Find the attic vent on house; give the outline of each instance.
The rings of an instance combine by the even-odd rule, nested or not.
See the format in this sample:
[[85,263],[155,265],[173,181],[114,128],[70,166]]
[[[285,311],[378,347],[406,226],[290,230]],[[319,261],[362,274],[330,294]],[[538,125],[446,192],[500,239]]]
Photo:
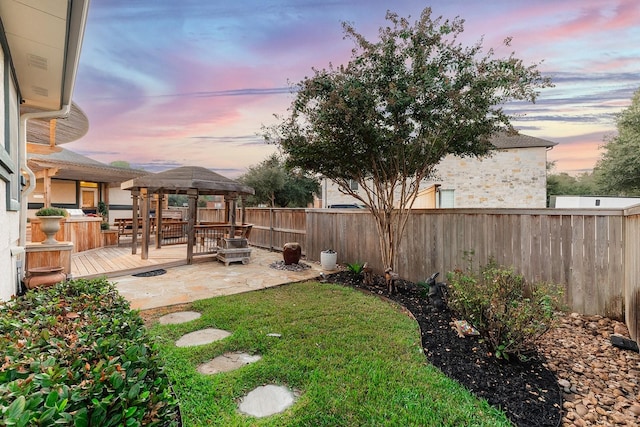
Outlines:
[[41,87],[37,86],[32,86],[32,89],[35,94],[38,95],[45,97],[46,97],[50,94],[48,94],[48,89],[46,88]]
[[48,68],[48,62],[47,58],[38,55],[32,54],[28,54],[27,57],[27,62],[30,67],[33,67],[38,68],[43,70],[47,70]]

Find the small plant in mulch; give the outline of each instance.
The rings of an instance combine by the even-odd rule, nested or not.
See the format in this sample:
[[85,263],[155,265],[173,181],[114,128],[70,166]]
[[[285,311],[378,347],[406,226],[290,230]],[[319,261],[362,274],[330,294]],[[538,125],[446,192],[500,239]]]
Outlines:
[[516,426],[523,427],[556,427],[560,424],[562,416],[562,398],[555,375],[545,365],[545,359],[535,354],[527,355],[526,360],[497,358],[488,349],[487,343],[479,336],[467,336],[460,338],[457,328],[453,328],[456,319],[463,320],[459,314],[446,307],[442,310],[433,309],[432,301],[428,297],[428,287],[400,279],[397,293],[386,296],[384,277],[375,274],[370,284],[355,280],[349,271],[340,271],[326,276],[325,280],[330,283],[338,283],[370,292],[375,295],[383,295],[406,308],[416,320],[420,327],[422,348],[428,361],[444,373],[462,384],[477,396],[488,401],[491,405],[502,409]]
[[353,262],[355,263],[345,263],[345,265],[346,269],[354,275],[358,276],[362,274],[365,264],[363,263],[357,262]]
[[523,276],[515,273],[513,269],[498,265],[495,261],[491,260],[477,271],[470,268],[466,270],[456,270],[448,274],[448,284],[449,292],[448,305],[459,317],[468,321],[477,329],[490,350],[498,358],[508,359],[512,356],[522,358],[535,350],[537,340],[554,325],[554,315],[561,304],[563,293],[559,286],[546,283],[527,284]]
[[145,330],[141,318],[117,292],[114,285],[104,279],[84,280],[80,279],[61,283],[50,288],[29,292],[23,296],[0,305],[0,352],[4,357],[0,377],[0,424],[17,426],[58,424],[80,426],[151,425],[164,426],[179,425],[180,421],[178,406],[155,348]]

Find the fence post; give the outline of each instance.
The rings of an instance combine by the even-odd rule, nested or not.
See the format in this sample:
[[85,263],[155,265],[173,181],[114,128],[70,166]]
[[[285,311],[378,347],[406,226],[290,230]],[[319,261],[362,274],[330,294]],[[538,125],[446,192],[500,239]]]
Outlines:
[[273,225],[274,219],[274,213],[273,208],[269,208],[270,215],[269,228],[270,226],[269,241],[270,251],[273,251],[274,249],[273,243],[274,239],[274,223]]

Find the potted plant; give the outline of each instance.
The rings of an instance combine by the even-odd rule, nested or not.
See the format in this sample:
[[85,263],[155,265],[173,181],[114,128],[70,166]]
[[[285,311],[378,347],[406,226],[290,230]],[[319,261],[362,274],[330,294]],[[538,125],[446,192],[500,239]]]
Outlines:
[[337,263],[337,252],[331,249],[327,249],[322,251],[321,252],[321,265],[324,270],[335,270]]
[[57,240],[55,239],[55,235],[60,228],[60,220],[67,216],[67,212],[64,208],[48,207],[43,207],[34,214],[40,219],[40,228],[46,237],[43,243],[46,244],[58,244]]
[[109,218],[108,208],[105,202],[103,201],[99,201],[98,204],[97,210],[100,215],[102,218],[101,226],[101,230],[108,230],[110,229]]

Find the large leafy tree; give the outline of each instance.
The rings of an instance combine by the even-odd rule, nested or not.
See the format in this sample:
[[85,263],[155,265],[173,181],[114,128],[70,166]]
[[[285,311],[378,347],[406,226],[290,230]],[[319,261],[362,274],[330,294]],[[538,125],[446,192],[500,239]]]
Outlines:
[[617,135],[611,138],[603,147],[604,152],[596,167],[599,184],[610,194],[627,195],[640,195],[640,89],[634,93],[631,105],[620,113],[616,118],[617,130]]
[[320,189],[318,180],[299,171],[286,169],[283,161],[274,153],[258,165],[250,167],[238,180],[248,186],[254,188],[256,195],[247,197],[247,204],[252,205],[267,203],[273,207],[305,207],[313,201],[314,194],[318,194]]
[[130,169],[131,168],[130,163],[124,160],[118,160],[110,162],[110,166],[124,168]]
[[[397,252],[408,217],[408,213],[424,179],[429,177],[440,160],[448,154],[463,156],[485,156],[494,148],[489,142],[490,135],[503,130],[513,131],[509,116],[502,108],[510,100],[535,101],[538,88],[550,85],[550,81],[540,75],[536,65],[525,65],[512,54],[498,59],[493,49],[483,52],[482,40],[467,48],[457,40],[464,29],[462,19],[445,20],[441,17],[433,19],[430,8],[426,8],[414,24],[390,12],[385,16],[390,26],[379,29],[379,41],[368,41],[348,23],[343,23],[345,37],[355,42],[351,61],[346,65],[318,70],[295,86],[296,96],[286,117],[280,117],[281,122],[265,130],[266,140],[279,144],[289,165],[321,174],[336,182],[343,193],[351,195],[368,207],[376,219],[384,267],[394,267]],[[361,191],[352,190],[348,180],[357,180]]]
[[[547,203],[549,206],[550,197],[556,195],[603,195],[607,192],[600,186],[598,181],[599,177],[597,171],[585,172],[576,176],[572,176],[565,172],[555,173],[548,173],[547,178]],[[549,172],[555,167],[555,162],[550,162],[547,166]]]

